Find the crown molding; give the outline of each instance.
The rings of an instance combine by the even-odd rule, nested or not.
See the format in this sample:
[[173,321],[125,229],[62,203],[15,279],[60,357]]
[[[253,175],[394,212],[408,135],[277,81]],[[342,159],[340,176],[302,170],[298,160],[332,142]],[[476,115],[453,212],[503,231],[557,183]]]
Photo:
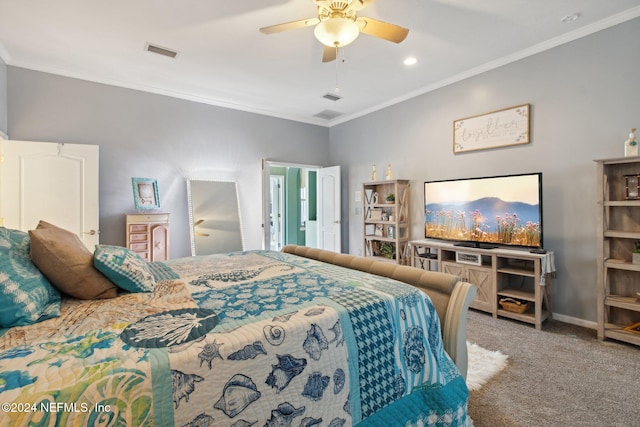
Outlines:
[[329,122],[329,127],[340,124],[416,97],[489,71],[562,45],[585,37],[600,31],[636,18],[640,16],[640,5],[620,13],[577,29],[573,31],[537,44],[525,49],[473,68],[401,96],[353,114],[337,118]]

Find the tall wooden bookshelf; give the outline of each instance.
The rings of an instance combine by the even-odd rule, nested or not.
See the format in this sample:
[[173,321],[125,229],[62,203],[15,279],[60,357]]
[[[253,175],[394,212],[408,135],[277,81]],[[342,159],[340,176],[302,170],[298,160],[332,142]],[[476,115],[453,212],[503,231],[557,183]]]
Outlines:
[[640,346],[640,333],[637,329],[640,325],[640,264],[632,263],[632,254],[636,246],[636,242],[640,242],[640,199],[638,195],[638,181],[640,177],[640,157],[628,157],[611,159],[597,160],[597,210],[598,244],[597,267],[598,305],[598,339],[611,338]]
[[[409,240],[410,226],[409,203],[410,196],[409,192],[410,188],[408,180],[388,180],[384,181],[367,182],[363,184],[364,206],[363,212],[364,222],[364,256],[408,265],[407,246]],[[389,195],[395,195],[393,200],[387,200]]]

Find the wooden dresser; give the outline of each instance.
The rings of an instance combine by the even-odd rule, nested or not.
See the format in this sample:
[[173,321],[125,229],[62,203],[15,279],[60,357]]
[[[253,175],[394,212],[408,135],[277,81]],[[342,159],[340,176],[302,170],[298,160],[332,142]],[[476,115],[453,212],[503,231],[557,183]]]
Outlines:
[[138,213],[136,214],[126,214],[126,238],[127,248],[131,249],[148,261],[161,261],[169,259],[169,213]]

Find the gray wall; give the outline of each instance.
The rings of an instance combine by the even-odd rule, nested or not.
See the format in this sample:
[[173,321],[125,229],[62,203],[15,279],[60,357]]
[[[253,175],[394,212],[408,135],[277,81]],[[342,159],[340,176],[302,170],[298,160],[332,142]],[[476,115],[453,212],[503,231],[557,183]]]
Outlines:
[[125,245],[125,213],[134,211],[131,177],[157,178],[162,211],[171,213],[170,254],[172,258],[190,256],[186,185],[186,177],[221,177],[237,179],[246,249],[262,248],[261,159],[324,165],[329,165],[328,128],[321,127],[196,103],[153,94],[74,79],[8,66],[8,128],[11,139],[100,145],[100,215],[101,243]]
[[[596,223],[595,166],[593,159],[623,156],[623,147],[630,127],[640,127],[640,18],[631,21],[449,86],[332,128],[330,133],[332,162],[348,168],[348,179],[343,184],[345,214],[343,239],[348,241],[350,253],[361,254],[363,229],[361,216],[355,213],[354,191],[361,189],[361,182],[370,180],[371,165],[376,163],[379,176],[391,162],[395,178],[411,179],[412,238],[423,238],[423,181],[433,180],[542,171],[543,175],[544,242],[546,248],[555,252],[558,271],[554,291],[554,312],[581,319],[596,321]],[[531,103],[531,143],[527,145],[458,154],[452,154],[452,122],[457,119],[525,103]]]
[[[594,321],[596,317],[595,259],[596,254],[595,217],[595,166],[592,159],[621,156],[629,128],[640,127],[640,36],[640,18],[329,129],[266,117],[16,68],[8,66],[7,130],[12,138],[101,145],[101,242],[124,245],[124,213],[132,210],[131,176],[158,178],[162,208],[172,214],[171,257],[188,256],[189,248],[185,177],[214,171],[237,175],[247,248],[261,247],[261,197],[260,162],[262,158],[299,163],[343,166],[343,249],[355,254],[362,250],[362,220],[355,212],[354,191],[370,178],[371,164],[376,164],[381,175],[387,162],[392,164],[395,177],[412,180],[412,238],[422,237],[422,187],[425,180],[543,171],[545,246],[556,253],[558,272],[554,288],[555,312],[565,316]],[[528,145],[453,155],[452,150],[452,120],[530,102],[532,109],[532,142]]]
[[7,134],[7,109],[8,111],[7,102],[7,67],[5,63],[1,57],[0,60],[0,132]]

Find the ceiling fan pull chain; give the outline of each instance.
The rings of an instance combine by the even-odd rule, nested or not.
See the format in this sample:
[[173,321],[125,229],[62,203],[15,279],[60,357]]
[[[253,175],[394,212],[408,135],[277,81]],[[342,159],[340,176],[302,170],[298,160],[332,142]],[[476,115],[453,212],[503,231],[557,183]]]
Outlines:
[[[335,92],[337,93],[340,91],[338,81],[338,72],[339,62],[340,61],[336,60],[336,75],[335,88]],[[335,43],[336,55],[336,59],[338,58],[339,52],[339,46],[337,42]],[[344,47],[343,49],[343,56],[344,54]]]

